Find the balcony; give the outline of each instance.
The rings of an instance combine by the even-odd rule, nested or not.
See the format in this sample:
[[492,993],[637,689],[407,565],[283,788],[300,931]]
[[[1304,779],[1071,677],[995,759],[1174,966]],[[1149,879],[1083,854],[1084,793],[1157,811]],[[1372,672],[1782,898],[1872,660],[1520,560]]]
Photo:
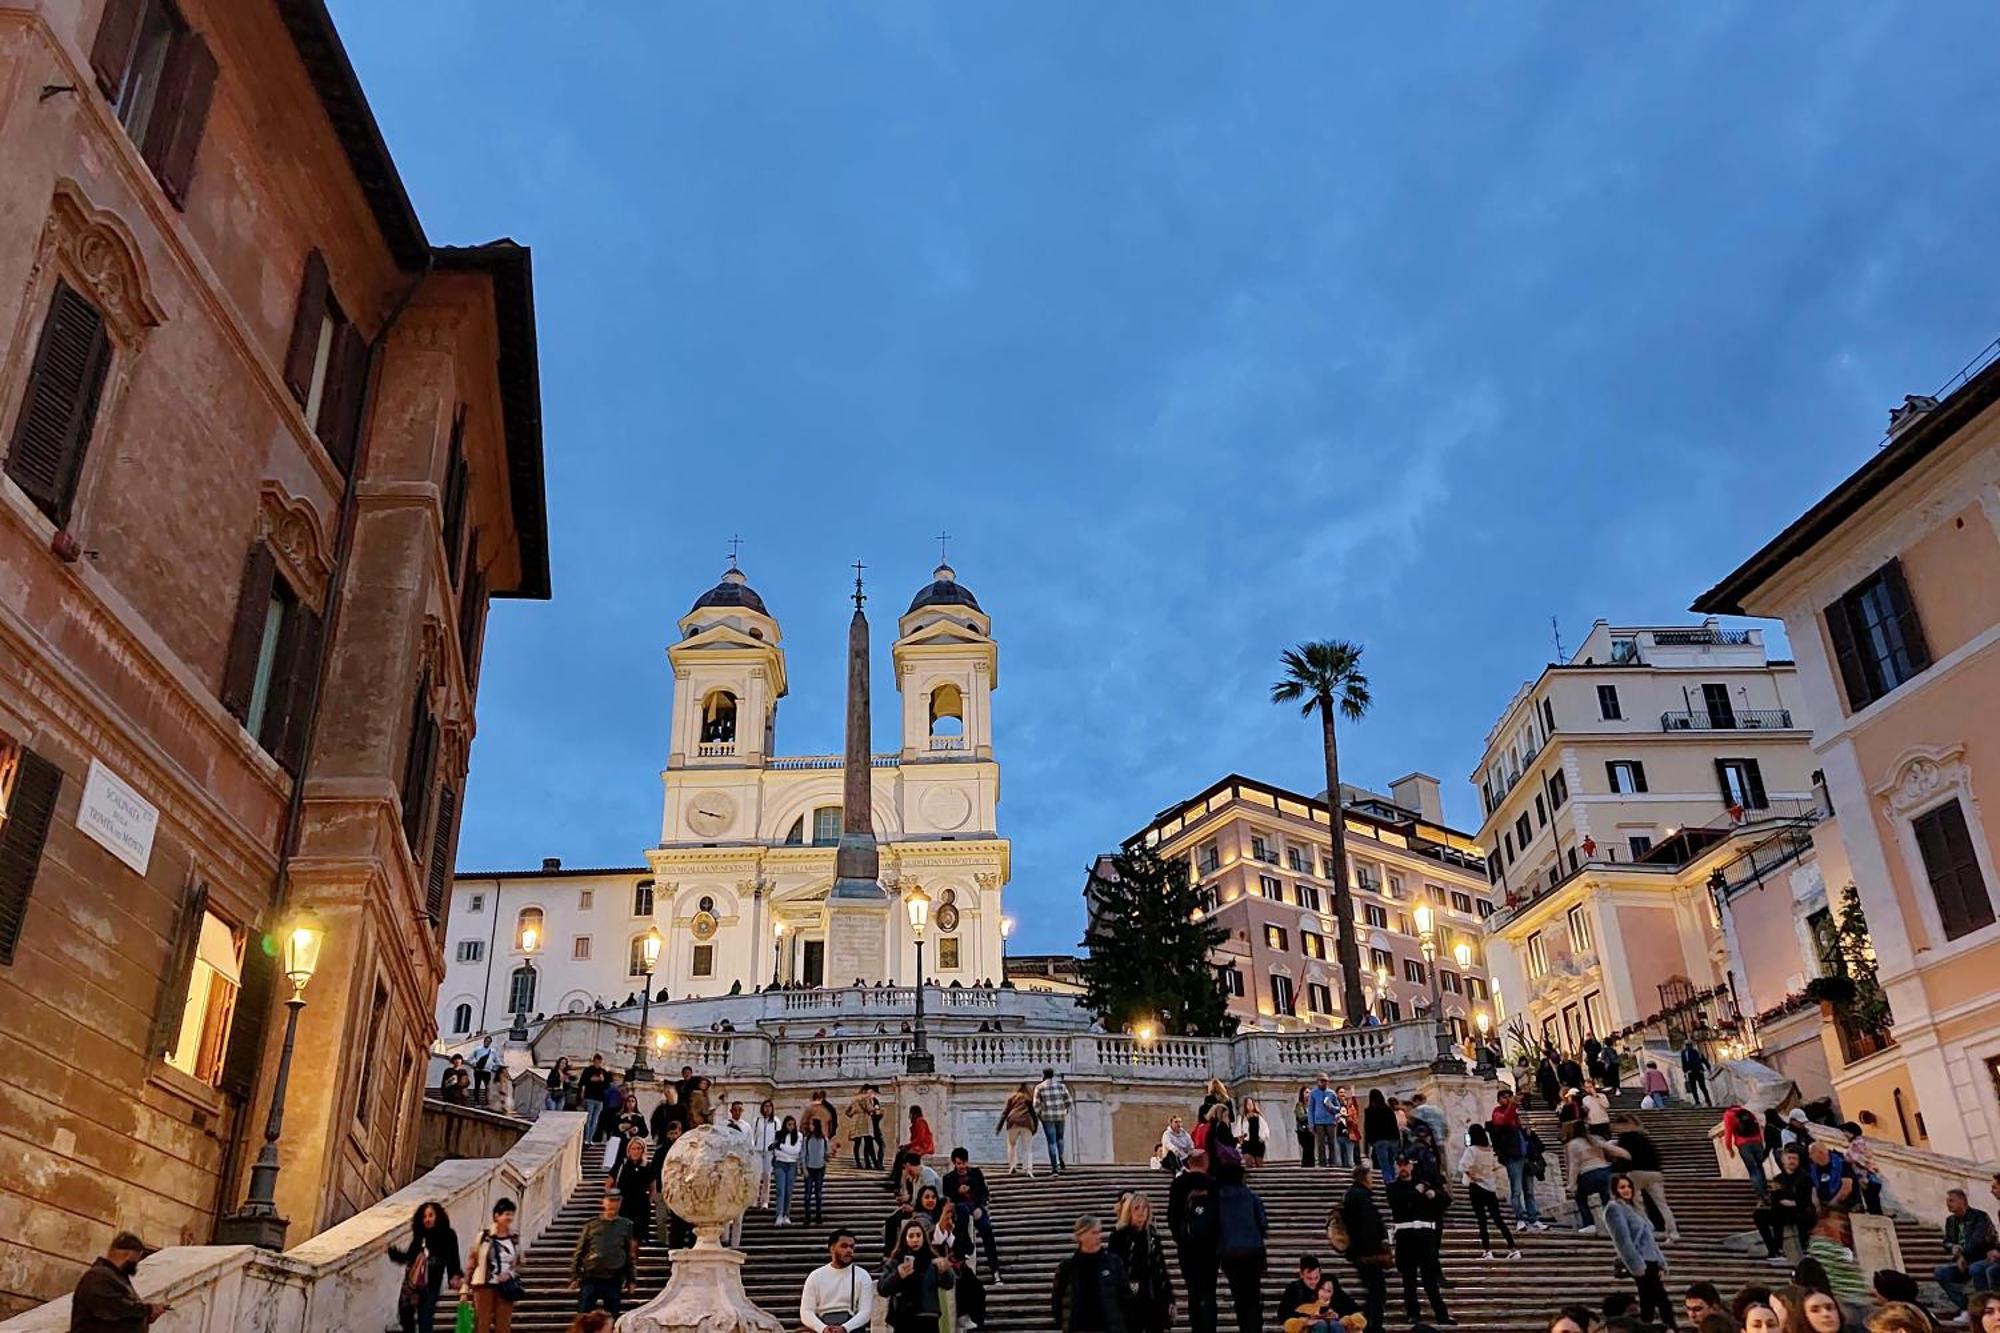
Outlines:
[[1664,712],[1659,716],[1662,732],[1724,730],[1753,730],[1794,729],[1791,711],[1784,709],[1730,711],[1726,713],[1713,713],[1703,710],[1682,710]]
[[704,758],[712,758],[733,757],[737,752],[736,744],[732,741],[726,742],[703,742],[698,744],[697,751],[697,757]]
[[1750,632],[1746,630],[1733,631],[1707,628],[1691,628],[1687,629],[1666,629],[1653,631],[1651,638],[1657,646],[1667,647],[1688,646],[1748,646],[1751,642]]
[[933,736],[928,739],[928,750],[933,753],[948,752],[964,752],[967,748],[966,738],[962,736]]

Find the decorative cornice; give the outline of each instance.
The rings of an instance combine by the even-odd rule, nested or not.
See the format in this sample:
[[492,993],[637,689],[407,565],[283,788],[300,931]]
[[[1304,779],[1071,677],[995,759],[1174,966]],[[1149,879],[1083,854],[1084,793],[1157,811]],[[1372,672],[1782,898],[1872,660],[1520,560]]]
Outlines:
[[162,323],[166,315],[151,293],[141,252],[122,221],[113,214],[91,207],[79,184],[66,178],[58,182],[44,233],[48,243],[43,253],[57,255],[71,275],[82,284],[93,303],[104,316],[118,342],[134,344],[145,330]]
[[1965,745],[1961,742],[1942,748],[1914,747],[1904,752],[1890,767],[1891,778],[1873,790],[1891,815],[1903,815],[1928,804],[1943,795],[1968,785],[1968,771],[1963,759]]
[[329,546],[318,512],[307,502],[291,495],[279,481],[266,480],[262,486],[259,519],[259,535],[279,562],[289,585],[316,610],[325,613],[324,601],[332,570]]

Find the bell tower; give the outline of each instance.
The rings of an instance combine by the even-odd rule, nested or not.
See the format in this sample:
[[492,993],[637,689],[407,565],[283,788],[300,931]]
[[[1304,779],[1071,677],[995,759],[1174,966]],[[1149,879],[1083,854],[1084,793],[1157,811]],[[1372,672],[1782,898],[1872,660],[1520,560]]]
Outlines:
[[942,562],[933,572],[933,582],[919,590],[898,625],[899,635],[893,649],[897,686],[902,696],[902,761],[993,759],[990,700],[997,683],[997,645],[991,636],[991,622],[970,590],[957,581],[954,568]]
[[787,693],[786,667],[779,626],[733,559],[716,586],[701,595],[677,624],[682,637],[667,650],[674,674],[669,769],[761,767],[774,745],[777,701]]

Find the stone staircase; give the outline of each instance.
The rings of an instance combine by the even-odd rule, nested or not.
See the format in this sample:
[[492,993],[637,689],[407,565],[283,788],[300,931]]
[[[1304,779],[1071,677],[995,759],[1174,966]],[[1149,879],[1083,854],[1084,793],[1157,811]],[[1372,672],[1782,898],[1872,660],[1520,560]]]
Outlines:
[[[1544,1209],[1549,1232],[1517,1234],[1522,1260],[1481,1262],[1477,1231],[1460,1187],[1444,1229],[1444,1266],[1451,1314],[1469,1330],[1534,1333],[1558,1304],[1632,1291],[1631,1281],[1613,1276],[1615,1253],[1607,1237],[1578,1235],[1566,1209]],[[1047,1333],[1049,1288],[1056,1264],[1071,1251],[1070,1226],[1078,1215],[1093,1213],[1110,1226],[1119,1194],[1136,1188],[1150,1195],[1163,1234],[1169,1177],[1144,1166],[1094,1165],[1031,1180],[988,1168],[1005,1284],[990,1289],[987,1328],[998,1333]],[[1728,1237],[1749,1230],[1754,1194],[1748,1182],[1718,1179],[1708,1133],[1719,1112],[1680,1108],[1640,1114],[1642,1126],[1663,1150],[1669,1200],[1678,1216],[1682,1240],[1668,1248],[1668,1286],[1677,1301],[1688,1283],[1706,1278],[1729,1295],[1746,1283],[1779,1285],[1785,1271],[1725,1246]],[[743,1226],[745,1290],[756,1303],[792,1327],[804,1277],[824,1260],[824,1236],[839,1225],[860,1237],[859,1254],[870,1272],[879,1267],[881,1227],[893,1207],[879,1176],[836,1164],[827,1177],[825,1220],[818,1226],[774,1227],[770,1213],[751,1211]],[[1265,1202],[1271,1221],[1264,1327],[1277,1328],[1270,1309],[1302,1252],[1329,1257],[1324,1237],[1325,1216],[1346,1190],[1349,1172],[1275,1163],[1252,1173],[1249,1181]],[[574,1294],[566,1291],[568,1259],[583,1224],[597,1212],[603,1175],[595,1168],[599,1149],[587,1148],[585,1184],[526,1255],[522,1275],[529,1294],[517,1308],[513,1327],[520,1333],[560,1333],[574,1315]],[[1908,1271],[1923,1275],[1943,1258],[1942,1240],[1934,1231],[1904,1221],[1897,1225]],[[628,1309],[648,1299],[664,1284],[670,1267],[664,1247],[655,1243],[643,1252],[639,1288]],[[1533,1111],[1526,1117],[1554,1152],[1558,1138],[1553,1114]],[[1389,1323],[1402,1325],[1399,1278],[1390,1272]],[[1227,1285],[1218,1292],[1224,1328],[1233,1328]],[[1345,1262],[1329,1262],[1352,1292],[1359,1291]],[[439,1331],[451,1329],[449,1300],[440,1308]],[[1187,1327],[1184,1305],[1176,1327]]]

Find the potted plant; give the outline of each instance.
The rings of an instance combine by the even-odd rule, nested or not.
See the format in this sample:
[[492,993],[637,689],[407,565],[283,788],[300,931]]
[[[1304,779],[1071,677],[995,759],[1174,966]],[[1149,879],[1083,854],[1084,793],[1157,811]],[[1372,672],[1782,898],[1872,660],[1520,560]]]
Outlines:
[[1805,993],[1813,999],[1830,1008],[1843,1008],[1852,1004],[1857,997],[1858,987],[1851,977],[1838,973],[1813,978],[1807,984]]

